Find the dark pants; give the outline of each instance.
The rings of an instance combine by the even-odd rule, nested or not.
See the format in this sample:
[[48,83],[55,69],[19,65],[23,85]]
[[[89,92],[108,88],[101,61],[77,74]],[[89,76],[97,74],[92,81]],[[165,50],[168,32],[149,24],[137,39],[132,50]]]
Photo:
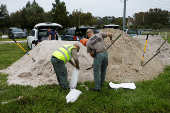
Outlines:
[[52,55],[51,60],[52,64],[57,77],[58,82],[61,87],[65,89],[68,88],[69,88],[67,78],[67,69],[64,63],[64,61],[60,60],[57,58],[53,56]]
[[96,89],[100,90],[101,89],[101,85],[104,84],[106,73],[107,68],[108,64],[108,52],[102,52],[104,53],[99,53],[95,56],[97,57],[94,57],[93,68],[94,74],[95,88]]

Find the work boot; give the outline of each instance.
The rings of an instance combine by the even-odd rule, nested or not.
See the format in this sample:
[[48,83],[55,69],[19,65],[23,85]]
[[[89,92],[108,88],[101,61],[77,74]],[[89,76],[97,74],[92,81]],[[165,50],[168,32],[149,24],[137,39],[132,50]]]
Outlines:
[[100,92],[101,90],[96,89],[92,88],[90,88],[91,91],[95,91]]

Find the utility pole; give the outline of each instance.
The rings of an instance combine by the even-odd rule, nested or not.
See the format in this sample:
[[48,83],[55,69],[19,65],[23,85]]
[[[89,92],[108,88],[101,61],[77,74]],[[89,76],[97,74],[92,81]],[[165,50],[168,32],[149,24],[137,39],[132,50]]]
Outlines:
[[123,19],[123,31],[125,31],[125,27],[126,19],[126,0],[124,0],[124,6]]

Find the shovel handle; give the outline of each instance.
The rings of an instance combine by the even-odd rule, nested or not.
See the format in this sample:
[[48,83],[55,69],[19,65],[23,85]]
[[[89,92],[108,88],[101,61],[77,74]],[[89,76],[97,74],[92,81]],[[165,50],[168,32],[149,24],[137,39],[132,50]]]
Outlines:
[[[121,34],[113,41],[115,42],[121,35]],[[109,45],[110,46],[106,48],[108,49],[113,43]]]

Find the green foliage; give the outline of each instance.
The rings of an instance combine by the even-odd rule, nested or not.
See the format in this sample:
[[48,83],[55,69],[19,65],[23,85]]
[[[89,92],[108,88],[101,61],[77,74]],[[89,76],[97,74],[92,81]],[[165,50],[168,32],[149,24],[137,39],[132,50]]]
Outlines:
[[0,16],[1,18],[9,15],[8,14],[6,3],[5,5],[3,4],[1,4],[0,9]]
[[55,3],[51,4],[53,5],[53,7],[51,11],[53,14],[53,22],[61,24],[63,27],[63,28],[67,28],[69,26],[70,22],[69,17],[68,16],[69,12],[67,12],[65,4],[65,2],[60,2],[60,0],[55,0]]
[[[161,27],[159,28],[163,27],[159,25],[161,25],[166,26],[169,20],[169,12],[166,10],[162,10],[158,8],[154,8],[156,9],[149,9],[149,12],[143,12],[135,13],[134,17],[135,17],[136,24],[144,26],[142,25],[149,25],[151,27],[155,27],[153,28],[157,27],[155,28]],[[159,24],[158,27],[154,26],[151,26],[155,23]]]
[[38,2],[37,4],[35,0],[34,0],[32,4],[28,1],[25,7],[23,7],[22,11],[22,15],[21,15],[22,17],[21,26],[24,30],[24,28],[31,29],[37,24],[43,22],[44,22],[45,16],[44,17],[44,12],[43,8],[38,5]]
[[162,28],[162,24],[158,23],[154,23],[152,26],[153,29],[158,29]]
[[[26,54],[17,44],[13,43],[10,43],[6,44],[0,44],[0,70],[3,69],[7,68],[10,64],[11,65],[20,58],[24,55]],[[21,46],[23,48],[28,52],[27,44],[25,43],[19,43]]]
[[10,26],[9,23],[10,25],[9,13],[8,15],[7,6],[2,4],[1,3],[0,10],[0,29],[4,30],[3,31],[3,35],[4,33],[5,28]]
[[117,18],[115,22],[116,25],[123,26],[123,19],[121,18]]
[[20,26],[22,20],[22,16],[21,16],[22,14],[22,10],[18,11],[14,12],[16,13],[11,13],[10,19],[11,23],[11,26],[9,27],[16,27]]

